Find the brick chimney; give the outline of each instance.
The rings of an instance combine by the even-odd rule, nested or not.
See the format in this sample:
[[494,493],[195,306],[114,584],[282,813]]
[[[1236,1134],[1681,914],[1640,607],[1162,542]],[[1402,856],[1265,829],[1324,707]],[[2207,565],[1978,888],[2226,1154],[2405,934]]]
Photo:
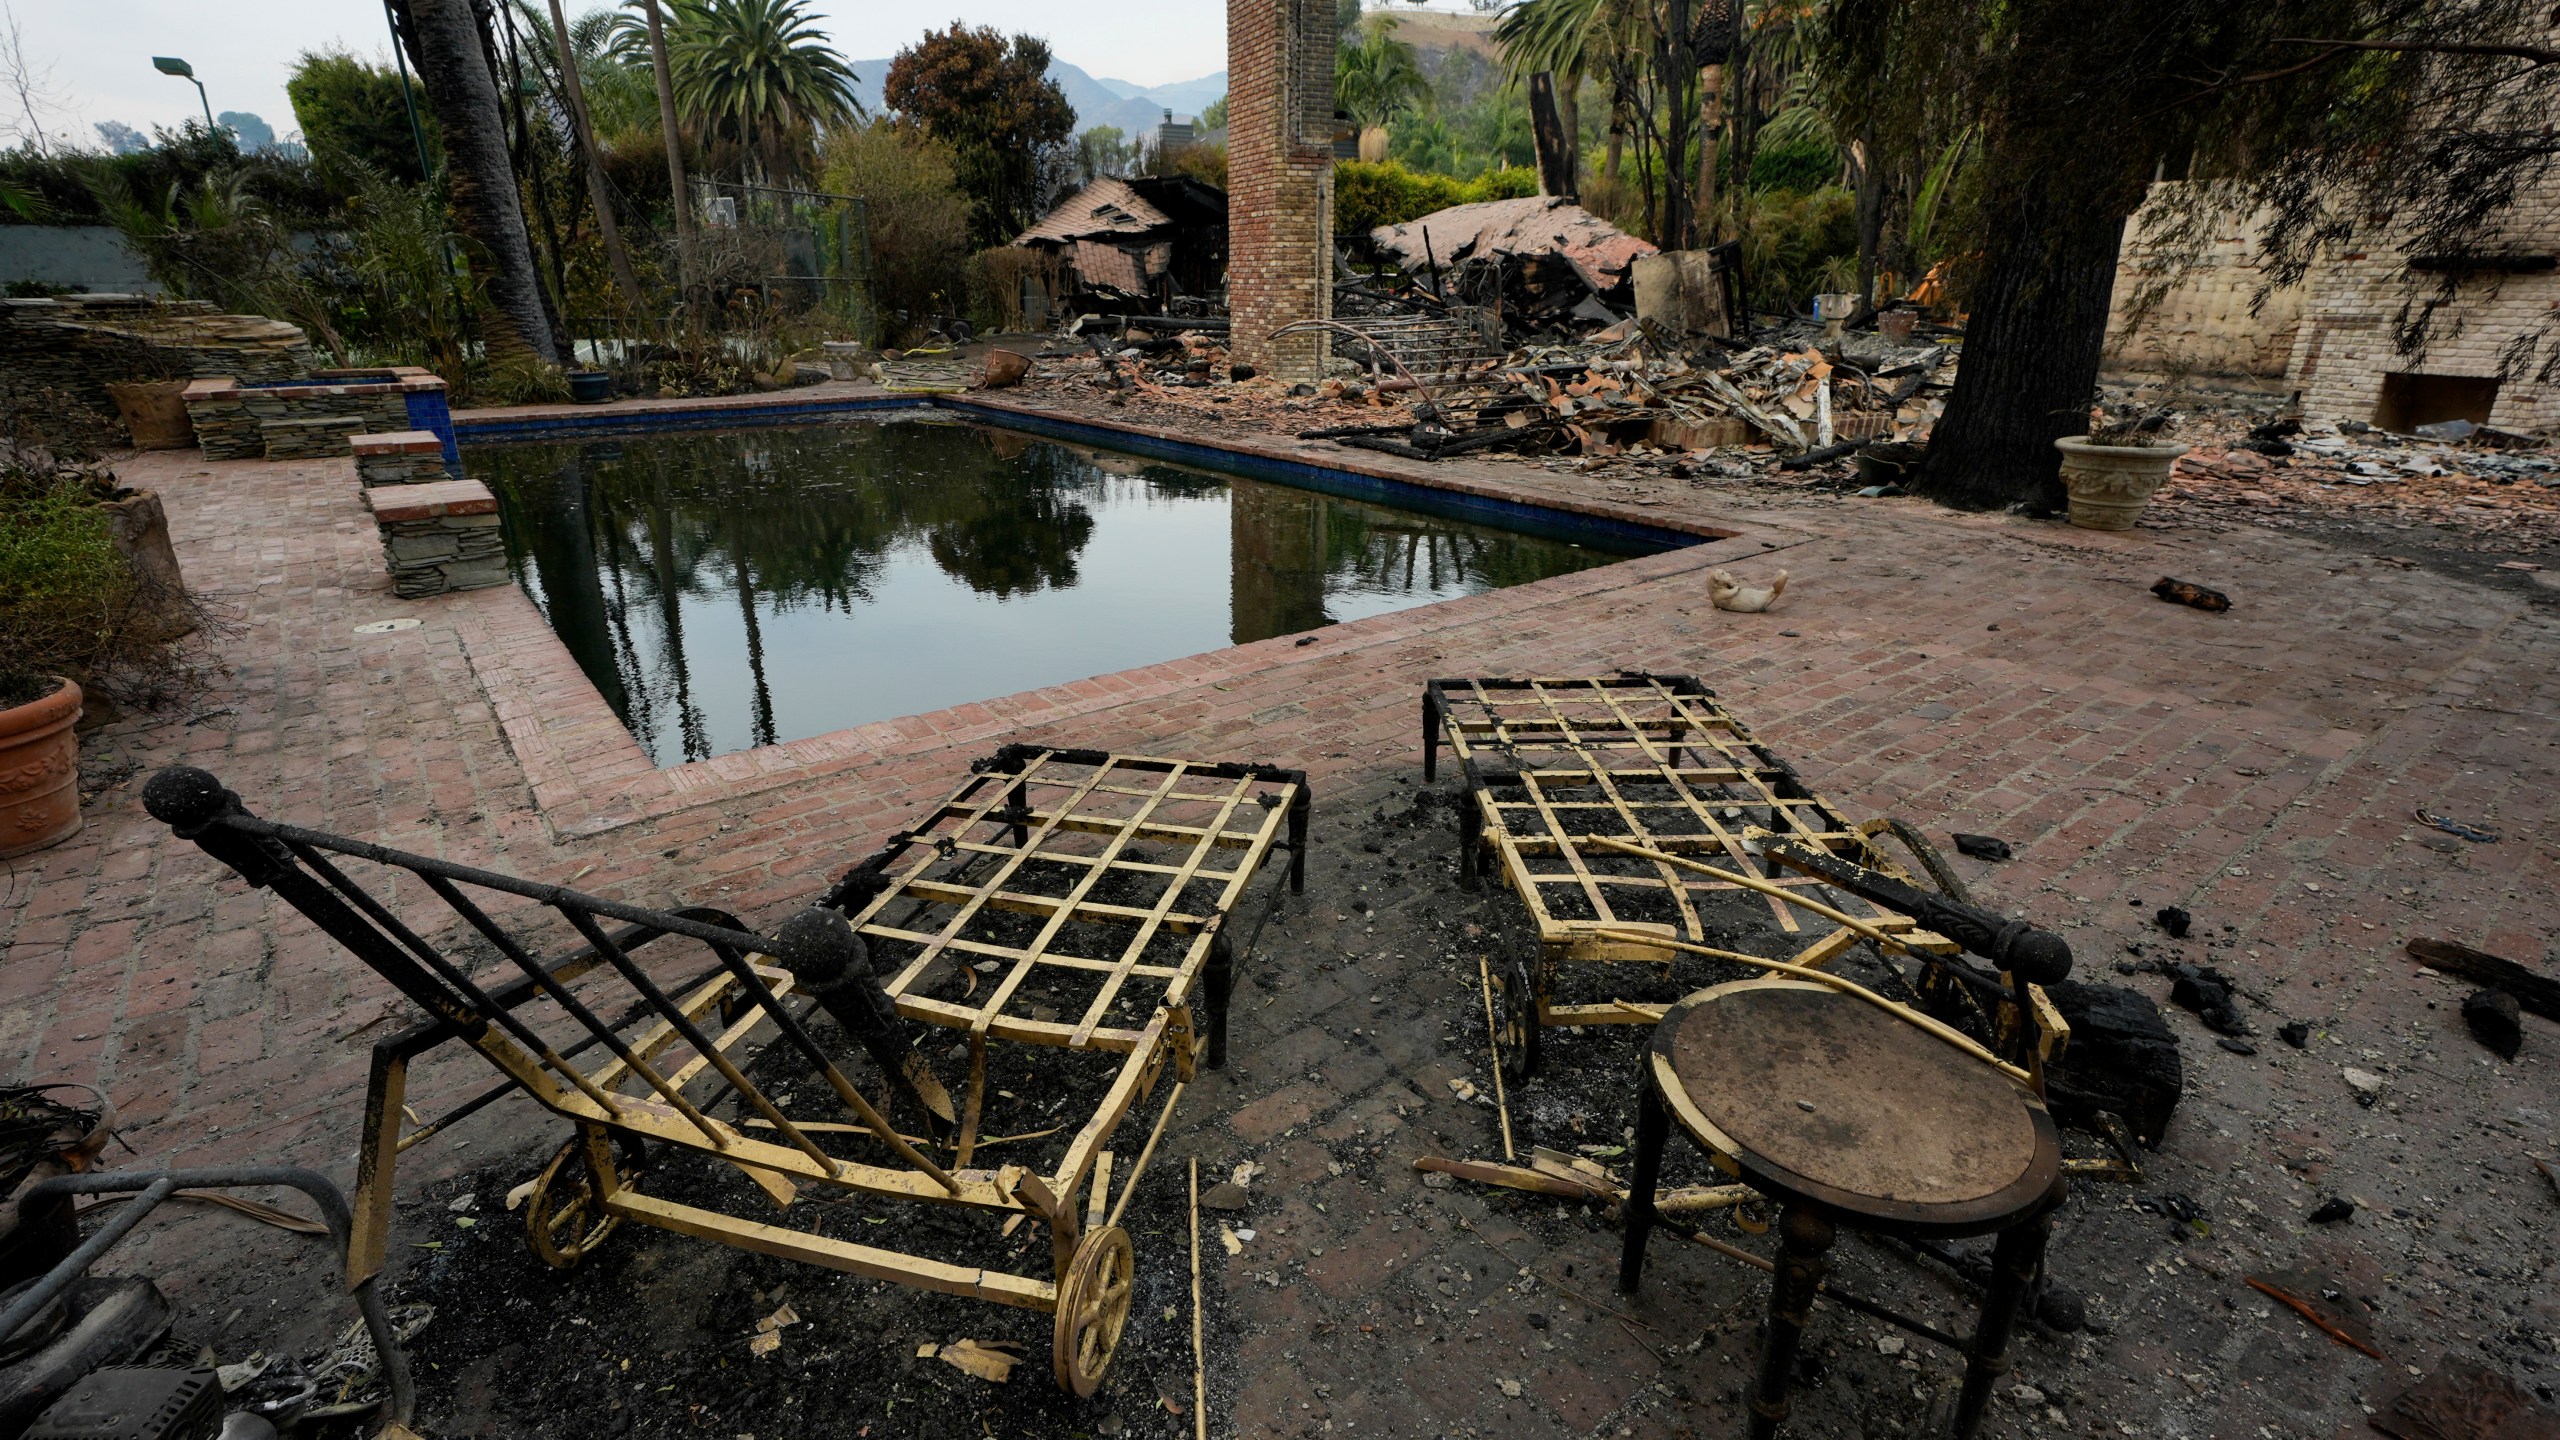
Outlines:
[[1331,318],[1333,82],[1336,30],[1333,0],[1228,0],[1229,76],[1229,292],[1233,356],[1280,380],[1319,380],[1329,347],[1322,333],[1302,333],[1268,341],[1271,330],[1299,321]]

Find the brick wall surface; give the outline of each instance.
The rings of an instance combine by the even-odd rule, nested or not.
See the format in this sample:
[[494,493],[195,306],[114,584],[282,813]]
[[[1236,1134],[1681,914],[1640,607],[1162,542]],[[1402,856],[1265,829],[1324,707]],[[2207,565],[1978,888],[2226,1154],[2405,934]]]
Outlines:
[[1333,0],[1229,0],[1229,294],[1235,357],[1283,380],[1319,379],[1329,347],[1318,332],[1266,339],[1274,329],[1301,321],[1330,318],[1332,79],[1335,29]]
[[[2560,385],[2538,383],[2535,373],[2560,347],[2560,271],[2531,273],[2413,271],[2386,235],[2320,256],[2300,286],[2272,291],[2254,315],[2249,310],[2264,282],[2258,266],[2257,225],[2235,225],[2210,246],[2199,269],[2172,289],[2145,324],[2128,335],[2121,325],[2139,276],[2138,224],[2130,228],[2117,284],[2107,352],[2109,363],[2141,368],[2186,362],[2202,373],[2284,377],[2313,419],[2374,421],[2386,375],[2419,374],[2500,379],[2491,424],[2536,432],[2560,425]],[[2470,247],[2478,253],[2523,257],[2560,255],[2560,181],[2548,180],[2523,188],[2516,203]],[[2424,345],[2403,349],[2402,318],[2434,307]]]
[[[2137,328],[2126,329],[2131,303],[2147,279],[2141,268],[2148,252],[2140,238],[2141,216],[2129,227],[2118,270],[2105,357],[2109,365],[2145,369],[2184,367],[2205,375],[2271,378],[2285,375],[2305,305],[2305,286],[2269,288],[2257,265],[2259,225],[2255,220],[2229,225],[2214,237],[2197,264],[2162,295]],[[2166,181],[2155,193],[2178,183]]]
[[[2311,276],[2304,322],[2293,346],[2287,380],[2302,391],[2306,412],[2322,418],[2372,420],[2387,374],[2404,373],[2502,378],[2490,423],[2517,430],[2545,430],[2560,422],[2560,386],[2536,382],[2536,372],[2560,343],[2560,272],[2510,274],[2484,271],[2460,275],[2406,272],[2404,254],[2381,245],[2332,257]],[[2560,252],[2560,183],[2548,178],[2524,188],[2500,224],[2473,244],[2482,253],[2549,256]],[[2413,312],[2436,306],[2423,350],[2403,353],[2396,338],[2403,309]]]

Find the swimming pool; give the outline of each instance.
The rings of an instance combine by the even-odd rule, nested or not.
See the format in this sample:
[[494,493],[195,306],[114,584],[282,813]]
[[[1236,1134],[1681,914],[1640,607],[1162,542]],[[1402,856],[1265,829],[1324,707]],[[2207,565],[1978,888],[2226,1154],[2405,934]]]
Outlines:
[[589,678],[659,764],[676,764],[1565,574],[1659,547],[1595,528],[1578,534],[1564,515],[1534,533],[911,412],[877,420],[471,446],[467,467],[499,496],[511,568]]

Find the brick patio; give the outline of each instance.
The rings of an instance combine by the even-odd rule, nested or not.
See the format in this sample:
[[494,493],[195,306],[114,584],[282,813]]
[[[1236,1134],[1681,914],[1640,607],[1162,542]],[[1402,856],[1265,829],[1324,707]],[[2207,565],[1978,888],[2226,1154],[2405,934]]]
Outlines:
[[[2401,1370],[2495,1342],[2493,1364],[2547,1387],[2560,1373],[2552,1191],[2525,1157],[2560,1159],[2552,1026],[2530,1019],[2524,1057],[2500,1065],[2463,1034],[2452,985],[2418,977],[2398,947],[2415,933],[2460,940],[2548,970],[2555,958],[2554,743],[2560,743],[2560,591],[2462,583],[2293,534],[2243,528],[2106,535],[1901,501],[1767,502],[1743,487],[1619,492],[1589,508],[1734,532],[1733,538],[1494,594],[1135,670],[663,771],[653,768],[516,588],[397,601],[350,460],[217,462],[167,451],[128,458],[124,481],[163,493],[187,576],[234,610],[228,678],[189,713],[123,720],[85,739],[87,773],[112,776],[73,842],[0,866],[0,1037],[16,1080],[80,1079],[112,1094],[131,1144],[152,1162],[304,1162],[348,1180],[367,1051],[390,990],[141,813],[141,779],[179,759],[211,769],[264,814],[655,905],[683,900],[778,920],[980,754],[1017,737],[1304,765],[1325,797],[1414,774],[1418,683],[1430,674],[1575,673],[1626,666],[1698,672],[1852,816],[1881,813],[2008,838],[2019,859],[1970,871],[1990,894],[2068,929],[2091,979],[2170,902],[2231,933],[2215,956],[2275,1008],[2322,1031],[2311,1053],[2224,1054],[2185,1016],[2190,1093],[2146,1191],[2185,1190],[2213,1211],[2214,1237],[2173,1246],[2111,1191],[2086,1199],[2088,1232],[2145,1236],[2101,1286],[2114,1334],[2080,1337],[2070,1429],[2093,1434],[2349,1434]],[[1366,980],[1242,991],[1239,1054],[1259,1058],[1203,1086],[1181,1142],[1209,1159],[1258,1153],[1327,1211],[1290,1202],[1286,1230],[1320,1251],[1230,1301],[1287,1350],[1246,1368],[1232,1433],[1519,1434],[1725,1433],[1752,1348],[1748,1308],[1693,1354],[1599,1318],[1509,1400],[1475,1366],[1326,1380],[1356,1344],[1403,1368],[1401,1333],[1364,1333],[1385,1268],[1483,1261],[1455,1216],[1586,1276],[1576,1287],[1604,1298],[1615,1236],[1584,1226],[1536,1241],[1474,1196],[1442,1194],[1428,1226],[1368,1220],[1424,1194],[1396,1163],[1367,1178],[1329,1178],[1322,1149],[1361,1134],[1396,1159],[1397,1104],[1434,1107],[1441,1130],[1483,1125],[1439,1088],[1482,1058],[1423,1036],[1346,1034],[1379,1016],[1361,997],[1398,963],[1381,956]],[[2390,1367],[2327,1344],[2238,1285],[2243,1270],[2312,1258],[2390,1298],[2376,1321]],[[1793,572],[1776,613],[1730,616],[1707,605],[1706,568]],[[1526,465],[1395,469],[1527,497],[1589,484]],[[435,1160],[465,1167],[549,1128],[514,1102],[475,1122],[476,1148]],[[2163,573],[2229,589],[2237,606],[2221,617],[2158,603],[2144,591]],[[1639,1313],[1663,1320],[1714,1261],[1662,1264]],[[2332,1191],[2369,1202],[2351,1232],[2310,1233],[2299,1217]],[[1305,916],[1264,935],[1268,954],[1340,929],[1312,887]],[[181,1266],[208,1222],[184,1221],[123,1252]],[[2416,823],[2419,805],[2503,832],[2504,844],[2469,845]],[[2352,1062],[2391,1077],[2382,1105],[2359,1111],[2338,1072]],[[1487,1351],[1549,1343],[1486,1303]],[[419,1108],[479,1074],[426,1074]],[[355,625],[405,615],[417,628],[359,637]],[[1725,1274],[1718,1304],[1759,1293]],[[2045,1422],[2006,1406],[1994,1429]]]

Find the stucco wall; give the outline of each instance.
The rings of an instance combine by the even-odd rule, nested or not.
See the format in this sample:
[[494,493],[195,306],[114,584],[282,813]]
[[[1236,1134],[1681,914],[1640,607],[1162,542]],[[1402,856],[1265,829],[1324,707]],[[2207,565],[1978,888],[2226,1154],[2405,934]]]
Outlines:
[[102,226],[0,225],[0,284],[27,281],[100,293],[158,294],[158,286],[150,281],[140,260],[129,251],[115,228]]

